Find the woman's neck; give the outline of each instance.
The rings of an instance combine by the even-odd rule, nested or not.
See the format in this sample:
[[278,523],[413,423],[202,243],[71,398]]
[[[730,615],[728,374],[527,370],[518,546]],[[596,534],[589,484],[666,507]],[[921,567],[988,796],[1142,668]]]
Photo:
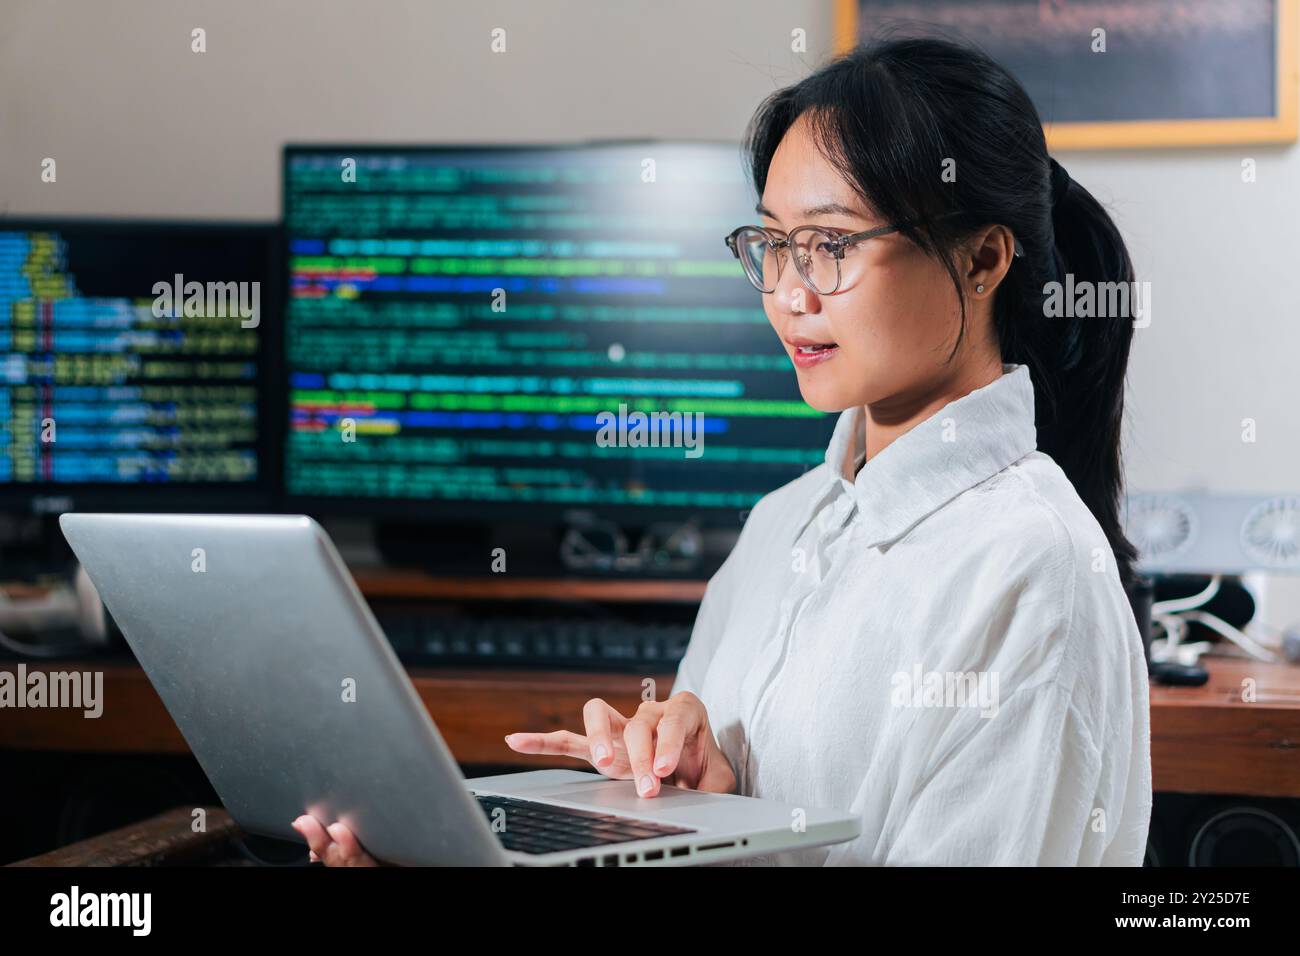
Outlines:
[[1001,358],[967,368],[936,383],[927,383],[927,388],[911,393],[898,394],[880,402],[865,405],[862,421],[865,432],[866,461],[871,459],[899,437],[933,415],[948,404],[994,381],[1003,374]]

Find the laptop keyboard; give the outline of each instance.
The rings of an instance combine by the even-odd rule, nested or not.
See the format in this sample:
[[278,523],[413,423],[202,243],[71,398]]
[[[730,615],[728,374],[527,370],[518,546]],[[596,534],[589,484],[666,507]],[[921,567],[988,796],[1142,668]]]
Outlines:
[[507,850],[536,854],[622,843],[671,835],[692,833],[696,830],[654,822],[491,795],[475,795],[490,823],[494,823],[494,814],[499,809],[505,812],[504,830],[495,833]]

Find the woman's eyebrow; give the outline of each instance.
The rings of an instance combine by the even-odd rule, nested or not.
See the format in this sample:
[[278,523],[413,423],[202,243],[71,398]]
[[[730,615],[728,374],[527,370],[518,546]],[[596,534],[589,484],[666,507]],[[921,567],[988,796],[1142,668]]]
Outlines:
[[810,218],[825,215],[841,215],[862,218],[862,213],[843,204],[836,202],[830,202],[805,209],[803,215]]
[[[864,218],[861,212],[838,202],[830,202],[807,208],[803,212],[803,216],[810,218],[826,215],[841,215],[859,218]],[[759,215],[779,221],[779,217],[760,202],[756,205],[755,210]]]

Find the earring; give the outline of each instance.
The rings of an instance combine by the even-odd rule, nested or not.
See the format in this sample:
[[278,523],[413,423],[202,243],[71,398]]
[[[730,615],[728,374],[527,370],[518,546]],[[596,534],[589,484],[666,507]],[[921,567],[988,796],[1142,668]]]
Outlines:
[[976,289],[976,293],[982,293],[984,290],[984,284],[977,284]]

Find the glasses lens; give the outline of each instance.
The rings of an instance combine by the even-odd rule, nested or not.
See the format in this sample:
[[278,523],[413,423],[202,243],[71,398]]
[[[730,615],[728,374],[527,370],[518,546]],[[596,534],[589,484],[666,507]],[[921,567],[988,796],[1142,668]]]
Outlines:
[[818,294],[831,294],[838,290],[840,280],[840,259],[835,255],[836,243],[834,234],[813,228],[800,228],[791,233],[791,254],[801,277]]
[[778,264],[775,252],[771,248],[767,235],[758,229],[742,229],[736,235],[735,242],[736,250],[746,273],[752,284],[761,292],[771,292],[775,289],[778,277]]

